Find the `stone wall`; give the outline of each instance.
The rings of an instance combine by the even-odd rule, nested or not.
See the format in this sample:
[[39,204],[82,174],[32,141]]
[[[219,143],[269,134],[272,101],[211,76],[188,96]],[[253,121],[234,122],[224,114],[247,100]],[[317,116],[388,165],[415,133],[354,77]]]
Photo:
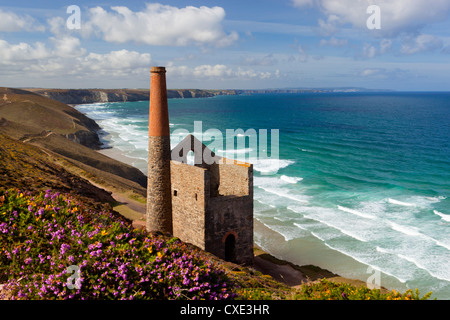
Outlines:
[[204,250],[205,248],[205,204],[209,197],[209,174],[206,169],[189,165],[174,161],[172,161],[171,165],[173,224],[173,234],[183,241],[191,243]]
[[[228,235],[233,235],[235,242],[234,249],[235,255],[229,260],[241,264],[253,264],[253,167],[249,164],[238,165],[234,164],[223,164],[204,167],[190,165],[171,160],[172,199],[173,217],[173,234],[182,240],[193,244],[204,250],[210,252],[223,259],[229,258],[226,254],[225,243]],[[213,188],[218,184],[219,193]]]
[[[253,175],[248,171],[253,169],[249,164],[242,163],[238,164],[228,164],[226,163],[218,165],[219,185],[218,191],[219,195],[226,196],[231,195],[240,196],[249,195],[252,188],[249,177]],[[226,162],[229,159],[225,159]]]
[[253,199],[249,196],[218,196],[210,199],[206,212],[206,250],[223,259],[226,259],[225,250],[225,243],[227,235],[232,234],[236,237],[235,250],[236,254],[233,262],[241,264],[253,264]]

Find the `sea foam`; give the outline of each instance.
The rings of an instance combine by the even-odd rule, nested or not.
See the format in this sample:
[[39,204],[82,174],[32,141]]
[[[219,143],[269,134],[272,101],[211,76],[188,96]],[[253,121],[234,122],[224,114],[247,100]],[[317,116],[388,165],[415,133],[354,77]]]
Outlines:
[[404,202],[389,198],[388,201],[389,203],[403,206],[412,207],[416,206],[415,204],[411,203]]
[[444,220],[450,222],[450,215],[447,215],[440,212],[436,210],[433,210],[433,213],[439,216]]
[[298,182],[303,180],[303,178],[299,177],[291,177],[284,175],[283,175],[279,178],[284,181],[292,184],[296,184]]

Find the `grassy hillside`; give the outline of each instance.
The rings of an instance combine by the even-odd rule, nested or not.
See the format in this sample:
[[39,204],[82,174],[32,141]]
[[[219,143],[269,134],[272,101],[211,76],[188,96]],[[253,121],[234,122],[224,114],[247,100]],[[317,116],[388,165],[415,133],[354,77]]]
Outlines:
[[[100,147],[100,142],[95,132],[99,127],[95,122],[76,110],[62,103],[25,90],[0,87],[0,117],[17,124],[17,127],[12,129],[8,134],[16,136],[25,133],[24,135],[39,135],[45,130],[60,134],[72,140],[91,147]],[[26,131],[20,129],[21,125]]]
[[117,184],[145,196],[146,178],[144,174],[134,167],[120,162],[103,155],[93,150],[99,148],[100,142],[96,132],[99,128],[95,122],[73,108],[65,104],[28,91],[10,88],[0,88],[0,132],[17,140],[37,146],[49,153],[56,154],[67,161],[64,166],[77,171],[82,170],[89,176],[94,176],[111,185]]

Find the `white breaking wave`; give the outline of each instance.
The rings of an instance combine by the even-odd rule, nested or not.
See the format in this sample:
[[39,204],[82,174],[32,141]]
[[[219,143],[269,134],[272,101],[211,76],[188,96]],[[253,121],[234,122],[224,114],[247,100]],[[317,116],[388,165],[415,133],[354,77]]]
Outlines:
[[434,214],[438,215],[439,216],[444,220],[450,222],[450,215],[447,215],[440,212],[436,210],[433,210]]
[[392,250],[381,248],[377,246],[376,250],[382,253],[390,254],[395,255],[400,258],[404,260],[408,261],[412,263],[418,268],[424,270],[433,277],[443,280],[450,281],[450,277],[447,275],[441,275],[441,274],[428,269],[426,265],[425,265],[416,258],[411,257],[404,254],[398,253]]
[[355,215],[369,219],[376,219],[376,217],[360,212],[356,210],[345,207],[338,205],[338,209],[345,212],[351,213]]
[[426,236],[424,235],[418,231],[418,228],[414,227],[400,225],[391,221],[388,221],[388,222],[391,226],[392,229],[407,235],[414,236]]
[[355,260],[361,263],[371,267],[397,279],[398,280],[402,283],[407,283],[408,279],[403,278],[398,275],[395,275],[390,272],[389,272],[385,270],[387,269],[376,266],[361,258],[356,256],[356,255],[350,253],[345,250],[339,249],[325,242],[324,244],[331,249],[339,252],[350,257]]
[[264,187],[259,187],[261,188],[267,192],[289,199],[305,204],[308,204],[309,202],[310,201],[306,200],[310,198],[307,196],[299,195],[295,195],[287,193],[281,189],[270,188]]
[[404,202],[389,198],[388,201],[389,203],[403,206],[412,207],[416,206],[415,204],[411,203]]
[[253,163],[254,170],[266,175],[275,174],[281,169],[295,163],[295,162],[291,160],[271,159],[256,159],[258,160],[251,161],[249,161]]
[[420,232],[418,228],[410,226],[408,226],[400,225],[391,221],[388,221],[392,228],[393,229],[397,231],[410,236],[414,236],[421,237],[428,240],[433,242],[439,246],[448,249],[446,250],[450,250],[450,245],[442,242],[431,237]]
[[284,175],[283,175],[279,178],[282,180],[289,183],[294,184],[298,182],[303,180],[303,178],[299,177],[291,177]]
[[367,242],[367,240],[362,238],[358,235],[341,227],[330,223],[324,219],[323,219],[316,217],[311,216],[306,214],[304,214],[304,217],[310,219],[317,221],[334,229],[335,229],[348,236],[362,242]]

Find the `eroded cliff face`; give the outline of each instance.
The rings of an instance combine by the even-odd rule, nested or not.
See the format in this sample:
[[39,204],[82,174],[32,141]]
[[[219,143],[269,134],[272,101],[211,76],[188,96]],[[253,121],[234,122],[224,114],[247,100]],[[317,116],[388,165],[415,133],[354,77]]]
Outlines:
[[144,101],[149,99],[149,95],[148,91],[140,90],[111,90],[89,89],[40,89],[40,90],[33,91],[37,93],[57,101],[67,104],[85,104],[103,102],[113,102],[136,101]]
[[[108,102],[144,101],[148,101],[149,99],[150,93],[148,89],[32,89],[32,91],[41,95],[63,103],[72,105],[81,104]],[[168,98],[203,98],[212,97],[218,95],[231,95],[240,94],[235,90],[212,90],[190,89],[169,89],[167,92]]]

